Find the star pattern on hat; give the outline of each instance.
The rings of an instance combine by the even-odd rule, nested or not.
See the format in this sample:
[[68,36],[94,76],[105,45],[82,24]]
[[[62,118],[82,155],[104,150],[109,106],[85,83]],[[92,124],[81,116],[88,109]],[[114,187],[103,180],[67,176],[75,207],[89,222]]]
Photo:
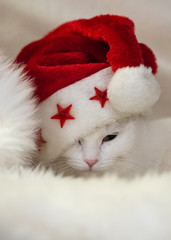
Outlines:
[[38,136],[37,144],[38,150],[39,152],[41,150],[42,144],[48,143],[43,139],[42,134],[42,129],[40,129],[37,134]]
[[96,93],[97,94],[89,99],[92,100],[96,100],[100,102],[102,108],[103,108],[106,102],[106,101],[110,100],[107,98],[107,89],[103,91],[99,90],[98,88],[94,87],[94,89]]
[[51,117],[51,119],[56,119],[60,121],[60,125],[62,129],[64,125],[66,120],[71,120],[76,119],[71,115],[69,113],[71,109],[72,105],[67,106],[69,107],[63,108],[59,105],[57,103],[57,107],[58,113]]

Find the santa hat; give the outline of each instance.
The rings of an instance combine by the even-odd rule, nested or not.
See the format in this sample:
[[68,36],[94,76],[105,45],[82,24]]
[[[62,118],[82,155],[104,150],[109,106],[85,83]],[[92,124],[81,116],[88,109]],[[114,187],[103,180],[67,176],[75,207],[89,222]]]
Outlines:
[[133,114],[140,114],[145,112],[150,109],[158,99],[160,95],[160,88],[154,76],[157,70],[157,66],[154,54],[146,45],[138,42],[135,35],[133,22],[129,18],[113,15],[103,15],[88,19],[82,19],[66,23],[51,32],[41,39],[30,44],[23,49],[15,61],[25,64],[25,69],[34,79],[37,88],[36,94],[39,98],[41,111],[43,122],[43,136],[47,143],[45,147],[52,157],[59,155],[51,152],[58,152],[57,147],[60,148],[59,152],[66,148],[70,144],[81,134],[85,134],[96,126],[100,126],[109,121],[118,113]]

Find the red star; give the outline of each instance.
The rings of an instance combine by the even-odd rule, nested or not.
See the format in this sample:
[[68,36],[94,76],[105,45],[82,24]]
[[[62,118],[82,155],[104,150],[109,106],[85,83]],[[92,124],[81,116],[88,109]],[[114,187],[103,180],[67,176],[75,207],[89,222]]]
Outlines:
[[51,117],[51,119],[59,119],[60,121],[61,128],[63,128],[64,125],[66,120],[69,119],[71,120],[76,119],[74,117],[69,114],[69,113],[71,109],[72,105],[67,106],[69,107],[63,108],[59,105],[57,104],[58,113]]
[[38,150],[39,152],[41,149],[41,145],[46,143],[47,142],[43,139],[42,134],[42,129],[40,129],[37,134],[38,136],[37,144]]
[[95,96],[90,98],[90,100],[96,100],[100,102],[102,109],[104,106],[106,101],[108,100],[107,95],[107,88],[105,91],[101,91],[95,87],[94,90],[95,88],[96,95]]

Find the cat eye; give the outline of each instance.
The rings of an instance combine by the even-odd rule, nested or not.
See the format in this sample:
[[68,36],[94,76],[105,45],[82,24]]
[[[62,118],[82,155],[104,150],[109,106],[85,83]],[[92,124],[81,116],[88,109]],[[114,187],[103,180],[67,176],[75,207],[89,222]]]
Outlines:
[[107,136],[103,138],[102,143],[105,142],[110,141],[116,138],[118,134],[110,134],[112,135],[107,135]]

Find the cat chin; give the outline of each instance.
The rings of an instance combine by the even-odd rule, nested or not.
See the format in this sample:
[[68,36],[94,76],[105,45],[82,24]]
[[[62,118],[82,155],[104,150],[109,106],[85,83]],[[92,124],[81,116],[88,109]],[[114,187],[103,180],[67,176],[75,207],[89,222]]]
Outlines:
[[[74,171],[72,176],[77,177],[89,178],[90,177],[99,177],[103,176],[106,172],[93,171],[89,170],[91,171]],[[64,176],[70,176],[70,175],[66,173],[66,175],[64,172]]]
[[92,177],[90,176],[100,177],[104,175],[105,174],[114,174],[118,176],[118,177],[130,179],[135,176],[135,172],[133,171],[129,171],[129,174],[127,170],[123,171],[122,171],[116,166],[117,167],[106,166],[102,168],[99,166],[94,166],[93,168],[89,169],[89,168],[84,166],[80,166],[72,165],[68,164],[70,171],[63,172],[62,174],[65,176],[70,176],[72,173],[72,176],[77,177]]
[[85,168],[80,168],[82,167],[68,165],[68,167],[64,171],[61,169],[57,167],[55,168],[57,169],[52,168],[51,170],[56,174],[62,174],[64,176],[71,176],[71,175],[75,177],[83,177],[87,178],[85,177],[98,176],[96,177],[100,176],[102,176],[108,171],[106,170],[105,170],[101,171],[103,170],[93,169],[88,169],[87,166],[85,170]]
[[80,172],[80,174],[91,174],[95,173],[93,174],[103,173],[105,170],[105,172],[108,171],[108,167],[106,170],[106,168],[102,170],[95,166],[92,166],[94,167],[90,169],[87,165],[78,165],[68,164],[69,168],[70,168],[74,171],[76,172]]

